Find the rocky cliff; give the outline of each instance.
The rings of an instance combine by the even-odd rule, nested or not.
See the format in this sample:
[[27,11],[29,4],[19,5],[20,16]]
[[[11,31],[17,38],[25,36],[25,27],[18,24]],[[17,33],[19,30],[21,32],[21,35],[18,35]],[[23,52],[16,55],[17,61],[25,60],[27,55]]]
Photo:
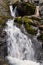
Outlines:
[[[11,17],[10,14],[9,5],[8,0],[0,0],[0,29],[3,28],[4,24],[5,26],[5,20],[6,20]],[[0,30],[0,32],[1,32],[1,31]]]
[[9,18],[11,17],[10,14],[9,6],[8,1],[9,0],[0,0],[0,65],[8,65],[6,61],[5,62],[4,57],[6,53],[7,49],[5,39],[5,34],[7,33],[3,32],[3,29],[5,25],[5,21]]
[[9,12],[8,14],[9,10],[8,1],[6,0],[0,0],[0,16],[6,15],[4,16],[9,16]]

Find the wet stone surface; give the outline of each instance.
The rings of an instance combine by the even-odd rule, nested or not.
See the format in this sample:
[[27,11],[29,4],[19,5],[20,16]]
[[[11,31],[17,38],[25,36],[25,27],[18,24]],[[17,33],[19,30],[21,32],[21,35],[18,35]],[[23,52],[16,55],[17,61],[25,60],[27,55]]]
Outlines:
[[0,56],[5,57],[7,54],[7,49],[6,38],[6,33],[7,32],[3,31],[0,36]]

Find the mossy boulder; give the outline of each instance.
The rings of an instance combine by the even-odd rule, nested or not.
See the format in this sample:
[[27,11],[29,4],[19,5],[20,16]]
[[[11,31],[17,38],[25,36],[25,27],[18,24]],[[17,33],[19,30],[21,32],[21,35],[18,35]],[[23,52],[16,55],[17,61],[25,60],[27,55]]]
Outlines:
[[8,0],[0,0],[0,28],[3,28],[4,24],[5,26],[5,21],[8,19],[12,18],[10,14],[10,12]]
[[25,28],[27,31],[29,33],[33,35],[35,35],[37,33],[36,29],[33,28],[32,25],[33,27],[33,23],[32,19],[31,19],[28,17],[24,17],[23,19]]
[[16,17],[14,21],[15,22],[19,24],[23,24],[28,23],[30,25],[32,25],[32,20],[25,16],[26,17],[23,17],[19,16],[21,17]]
[[31,16],[30,17],[26,16],[25,17],[24,15],[23,20],[25,24],[26,22],[30,25],[37,27],[41,24],[41,22],[39,18]]
[[29,33],[33,35],[36,34],[35,29],[33,29],[32,24],[33,26],[33,21],[28,17],[24,17],[23,19],[25,28],[27,31]]
[[32,21],[28,16],[24,16],[22,19],[22,21],[25,23],[23,24],[28,23],[30,25],[32,25],[33,22]]
[[35,35],[37,32],[37,30],[32,27],[32,20],[27,17],[22,17],[24,18],[20,17],[16,17],[18,18],[15,18],[14,22],[18,23],[20,25],[24,24],[24,26],[28,33],[33,34],[31,35]]
[[25,28],[29,34],[35,35],[37,32],[37,30],[32,27],[32,26],[27,23],[23,26],[25,26]]
[[32,4],[28,2],[19,2],[18,4],[16,3],[18,5],[15,5],[15,2],[13,6],[15,6],[13,7],[17,6],[17,10],[19,14],[19,16],[29,15],[33,15],[35,13],[35,9],[36,7]]

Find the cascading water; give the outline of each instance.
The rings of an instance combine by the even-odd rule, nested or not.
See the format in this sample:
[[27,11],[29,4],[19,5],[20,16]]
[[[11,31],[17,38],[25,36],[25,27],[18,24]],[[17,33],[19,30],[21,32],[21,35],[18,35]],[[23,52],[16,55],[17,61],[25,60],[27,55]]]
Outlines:
[[[34,48],[33,50],[31,39],[29,39],[26,35],[22,33],[20,29],[17,27],[16,26],[15,24],[14,26],[14,20],[8,20],[6,24],[8,25],[6,26],[5,30],[8,36],[7,41],[8,50],[8,54],[7,59],[8,59],[10,64],[13,65],[40,65],[40,64],[32,60],[36,60],[34,58]],[[12,5],[10,5],[10,6],[11,14],[14,18],[15,17],[16,7],[13,13],[12,9],[13,10]]]

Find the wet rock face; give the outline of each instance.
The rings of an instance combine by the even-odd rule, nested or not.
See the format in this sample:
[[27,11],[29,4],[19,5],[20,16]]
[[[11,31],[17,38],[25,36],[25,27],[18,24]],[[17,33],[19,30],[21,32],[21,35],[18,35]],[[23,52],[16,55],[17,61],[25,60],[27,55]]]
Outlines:
[[43,42],[43,33],[41,33],[38,38],[40,40]]
[[3,30],[4,27],[7,19],[11,17],[10,14],[10,12],[8,0],[0,0],[0,65],[7,65],[9,64],[5,61],[4,57],[5,58],[6,55],[7,57],[7,50],[6,37],[6,32],[4,31]]
[[9,13],[9,5],[7,0],[0,0],[0,16],[10,16]]
[[40,12],[40,16],[43,17],[43,2],[40,7],[40,11],[38,12]]
[[8,0],[0,0],[0,28],[2,31],[3,26],[6,26],[4,25],[6,20],[11,17],[10,14],[10,12]]
[[0,36],[0,56],[4,57],[7,56],[7,49],[6,38],[6,32],[2,32]]
[[9,65],[7,61],[2,57],[0,57],[0,65]]
[[7,32],[3,31],[2,32],[0,35],[0,65],[8,65],[8,63],[5,58],[6,55],[7,57],[7,49],[6,38],[6,33]]
[[5,25],[6,20],[11,17],[10,14],[10,12],[8,0],[0,0],[0,34]]

